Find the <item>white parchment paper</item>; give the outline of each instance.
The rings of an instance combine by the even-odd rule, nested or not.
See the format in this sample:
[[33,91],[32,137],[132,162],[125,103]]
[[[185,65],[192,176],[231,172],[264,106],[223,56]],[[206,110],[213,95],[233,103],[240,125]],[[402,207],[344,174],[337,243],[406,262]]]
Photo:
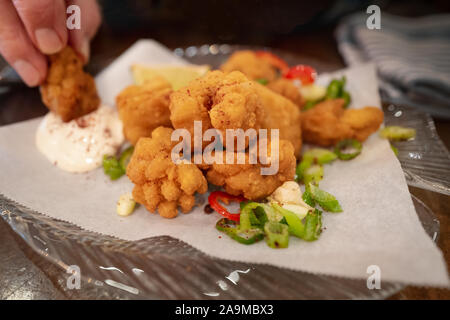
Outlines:
[[[252,263],[264,263],[297,270],[356,278],[368,278],[367,268],[372,265],[380,266],[382,281],[396,281],[420,285],[447,286],[449,282],[445,264],[441,252],[426,234],[418,219],[399,163],[390,148],[388,143],[374,135],[365,142],[362,154],[354,160],[346,162],[338,161],[325,166],[325,177],[320,186],[335,195],[345,211],[337,214],[324,213],[323,222],[325,229],[319,240],[309,243],[291,236],[289,249],[272,250],[263,242],[250,246],[241,245],[220,234],[214,227],[220,216],[216,214],[204,215],[202,206],[197,207],[189,214],[181,214],[176,219],[168,220],[147,212],[142,206],[131,216],[124,218],[116,214],[116,201],[122,193],[131,191],[132,185],[125,176],[116,182],[110,182],[100,169],[84,174],[74,174],[63,172],[51,164],[35,147],[35,131],[41,119],[0,127],[0,193],[39,212],[55,218],[71,222],[85,229],[129,240],[134,240],[161,235],[168,235],[182,240],[207,254],[221,258]],[[155,41],[141,40],[133,46],[96,78],[102,101],[113,105],[115,97],[123,87],[133,82],[128,67],[134,63],[184,63]],[[348,88],[353,98],[352,107],[380,106],[375,73],[373,65],[365,65],[357,68],[341,71],[347,76]],[[319,81],[327,83],[327,75],[323,75]]]

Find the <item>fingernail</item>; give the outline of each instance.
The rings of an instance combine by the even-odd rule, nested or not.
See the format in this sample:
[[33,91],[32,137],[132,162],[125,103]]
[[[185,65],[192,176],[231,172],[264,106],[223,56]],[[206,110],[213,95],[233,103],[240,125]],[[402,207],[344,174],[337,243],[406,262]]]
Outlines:
[[38,85],[40,81],[40,76],[38,70],[32,65],[26,61],[22,60],[17,60],[13,65],[14,69],[16,70],[27,85],[31,87]]
[[54,30],[47,28],[42,28],[35,31],[35,35],[38,46],[41,51],[45,54],[52,54],[57,52],[61,50],[63,46],[63,43]]
[[90,55],[90,43],[88,39],[86,38],[84,38],[82,42],[80,50],[85,60],[85,64],[89,59]]

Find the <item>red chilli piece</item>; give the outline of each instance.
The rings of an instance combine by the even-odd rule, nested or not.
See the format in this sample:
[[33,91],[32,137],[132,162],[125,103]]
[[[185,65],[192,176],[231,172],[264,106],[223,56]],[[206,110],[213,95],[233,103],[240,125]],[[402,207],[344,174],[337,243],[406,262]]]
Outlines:
[[224,201],[222,202],[228,203],[229,201],[240,202],[242,202],[248,200],[241,196],[234,196],[222,191],[215,191],[211,193],[210,194],[208,198],[209,205],[217,212],[226,218],[227,218],[234,221],[239,221],[240,219],[240,212],[238,213],[231,213],[224,207],[219,203],[219,200]]
[[283,75],[284,78],[291,79],[298,79],[305,85],[309,84],[314,83],[315,80],[317,76],[317,72],[313,67],[306,65],[297,65],[287,70]]

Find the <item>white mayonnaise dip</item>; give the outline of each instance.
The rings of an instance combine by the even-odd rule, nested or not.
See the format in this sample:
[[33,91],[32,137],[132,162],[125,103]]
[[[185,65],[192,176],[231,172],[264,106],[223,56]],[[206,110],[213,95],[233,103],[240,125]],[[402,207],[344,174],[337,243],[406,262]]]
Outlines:
[[46,115],[39,126],[36,135],[36,143],[38,150],[50,160],[53,164],[66,171],[77,173],[89,171],[94,169],[100,166],[104,155],[112,155],[116,153],[124,142],[124,138],[122,130],[122,123],[118,116],[118,112],[114,109],[105,105],[101,105],[98,110],[77,119],[64,123],[59,116],[51,112]]

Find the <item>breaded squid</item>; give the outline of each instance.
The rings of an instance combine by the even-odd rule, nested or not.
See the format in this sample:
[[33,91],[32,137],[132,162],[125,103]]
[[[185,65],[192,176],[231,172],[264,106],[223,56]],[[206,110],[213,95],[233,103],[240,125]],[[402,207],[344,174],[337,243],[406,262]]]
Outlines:
[[229,59],[219,68],[226,73],[234,71],[240,71],[251,80],[259,80],[266,81],[268,88],[290,100],[300,108],[304,105],[304,100],[298,88],[293,84],[292,80],[286,79],[281,77],[280,71],[263,56],[258,56],[254,51],[248,50],[234,52]]
[[248,50],[241,50],[243,51],[238,51],[232,54],[228,60],[219,68],[226,73],[234,71],[240,71],[245,75],[251,80],[265,79],[270,82],[277,78],[277,69],[271,64],[266,60],[262,58],[257,56],[254,51]]
[[155,128],[161,126],[171,126],[169,104],[170,100],[169,97],[172,91],[170,83],[161,78],[161,79],[149,82],[142,85],[132,85],[122,90],[116,98],[116,102],[118,109],[120,118],[123,123],[123,128],[124,134],[127,140],[134,145],[135,145],[140,137],[149,137]]
[[374,107],[366,107],[359,109],[344,109],[345,101],[342,99],[333,99],[331,100],[326,100],[318,104],[311,109],[302,113],[302,129],[304,141],[323,146],[331,146],[342,140],[351,138],[356,139],[362,142],[366,140],[371,134],[377,130],[382,123],[384,118],[382,109]]
[[300,109],[304,106],[305,102],[304,98],[302,96],[298,87],[294,85],[293,81],[288,79],[283,78],[279,78],[267,84],[267,88],[285,97],[297,105]]
[[193,140],[194,136],[194,121],[202,121],[202,133],[211,127],[219,130],[225,139],[226,129],[243,129],[244,131],[251,128],[256,130],[260,128],[263,117],[263,111],[259,97],[256,90],[256,83],[250,81],[240,72],[233,72],[226,74],[220,71],[211,71],[201,78],[194,80],[187,86],[176,91],[171,94],[170,111],[171,112],[170,119],[175,129],[187,129],[190,133]]
[[188,163],[174,163],[171,158],[171,153],[172,149],[176,143],[171,141],[172,128],[158,127],[152,132],[151,137],[144,137],[139,140],[135,147],[133,155],[127,167],[127,174],[130,179],[135,185],[132,193],[135,201],[145,206],[149,212],[154,212],[157,210],[160,215],[165,218],[173,218],[177,216],[179,206],[184,213],[188,212],[195,206],[195,193],[205,193],[208,187],[206,179],[196,165]]
[[[208,181],[215,185],[224,187],[225,191],[233,195],[241,195],[250,200],[256,200],[265,198],[271,194],[286,181],[293,180],[295,175],[296,159],[294,155],[294,149],[291,143],[286,140],[279,140],[279,146],[275,153],[271,153],[271,141],[266,139],[262,142],[267,144],[267,157],[258,157],[256,164],[252,164],[249,159],[249,151],[234,153],[234,164],[227,164],[225,160],[221,163],[214,163],[206,168],[206,176]],[[277,167],[276,172],[267,171],[265,175],[260,171],[263,167],[267,169]],[[245,160],[243,164],[237,163],[239,153]],[[277,161],[278,165],[272,166]]]
[[87,73],[83,71],[83,64],[81,59],[71,47],[66,47],[61,51],[48,57],[50,62],[47,78],[40,88],[41,95],[43,103],[53,112],[59,115],[64,122],[67,122],[87,114],[97,109],[100,103],[94,79]]
[[264,112],[265,116],[262,121],[261,126],[262,128],[271,129],[279,129],[279,133],[280,139],[285,139],[291,142],[294,148],[296,157],[300,155],[302,143],[301,118],[300,108],[292,102],[286,98],[274,92],[261,84],[256,83],[256,87]]
[[382,110],[378,108],[374,107],[366,107],[359,109],[351,109],[345,110],[340,120],[343,123],[349,126],[353,131],[352,139],[353,138],[361,142],[365,141],[371,134],[378,130],[384,119],[384,115]]

